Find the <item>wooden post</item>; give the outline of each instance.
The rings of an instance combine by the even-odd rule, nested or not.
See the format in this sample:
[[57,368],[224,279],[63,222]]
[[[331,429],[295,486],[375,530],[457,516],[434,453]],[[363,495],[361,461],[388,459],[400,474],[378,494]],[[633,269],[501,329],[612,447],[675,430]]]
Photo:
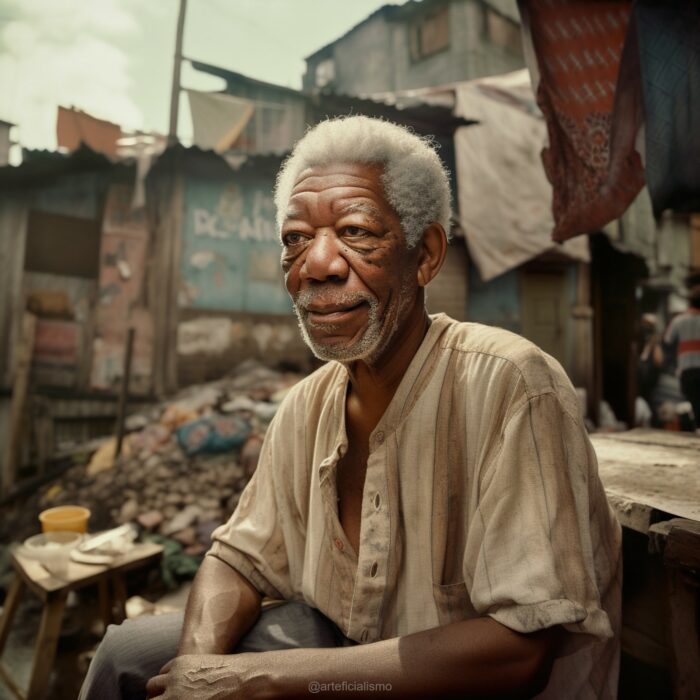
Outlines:
[[5,448],[2,475],[2,495],[7,496],[14,485],[21,447],[21,440],[25,423],[24,418],[28,389],[34,341],[36,318],[32,313],[25,312],[22,321],[22,330],[12,393],[12,401],[10,411],[8,438]]
[[176,43],[174,59],[173,75],[171,93],[170,118],[168,141],[169,146],[177,143],[177,132],[179,108],[181,63],[182,61],[182,51],[184,28],[187,0],[180,0],[176,37]]
[[124,433],[126,409],[130,379],[132,358],[134,341],[134,327],[129,327],[128,332],[125,354],[125,358],[120,391],[118,402],[117,421],[117,442],[115,450],[115,460],[119,458],[121,451]]

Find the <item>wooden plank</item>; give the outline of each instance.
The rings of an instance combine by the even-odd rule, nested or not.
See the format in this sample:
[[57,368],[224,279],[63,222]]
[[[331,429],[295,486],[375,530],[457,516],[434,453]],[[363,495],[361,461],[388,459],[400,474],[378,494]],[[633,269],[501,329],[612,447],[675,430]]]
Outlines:
[[45,696],[52,669],[68,591],[62,590],[52,594],[46,602],[43,611],[36,646],[29,686],[27,693],[27,700],[42,700]]
[[0,663],[0,680],[2,680],[11,692],[20,700],[26,700],[26,695],[16,682],[4,665]]
[[14,191],[0,194],[0,282],[0,384],[8,387],[12,384],[16,359],[16,350],[21,329],[21,320],[24,309],[24,301],[22,291],[22,279],[24,272],[24,260],[28,209],[27,205],[28,197],[24,192]]
[[120,457],[125,429],[126,410],[130,383],[135,332],[133,327],[129,327],[127,334],[124,363],[118,402],[116,428],[116,437],[115,460]]
[[24,586],[21,577],[15,576],[4,600],[2,616],[0,619],[0,656],[1,656],[8,638],[11,625],[19,603]]
[[50,574],[38,561],[26,558],[16,551],[13,555],[15,568],[25,581],[39,597],[45,598],[47,594],[63,588],[73,590],[98,581],[103,576],[112,572],[124,572],[144,565],[150,561],[159,558],[164,547],[151,543],[136,544],[133,549],[117,558],[109,565],[85,564],[69,561],[67,580],[60,579]]
[[98,588],[98,606],[103,628],[103,632],[106,632],[108,626],[112,621],[112,602],[109,587],[109,581],[105,576],[97,582]]
[[175,180],[171,208],[172,219],[169,234],[172,239],[170,251],[171,255],[169,269],[168,303],[167,310],[166,341],[164,361],[165,367],[165,388],[168,393],[174,393],[178,387],[177,356],[177,337],[179,317],[179,300],[181,281],[181,273],[183,236],[184,194],[183,153],[177,150],[175,161]]
[[641,504],[622,495],[606,489],[606,493],[608,501],[614,511],[621,526],[625,527],[643,534],[647,534],[655,511],[652,507]]
[[607,493],[627,502],[682,518],[700,521],[700,438],[689,434],[674,434],[666,431],[634,430],[623,433],[595,433],[590,436],[598,458],[600,476]]
[[700,523],[681,519],[670,520],[670,528],[664,553],[664,558],[667,565],[681,567],[695,570],[700,577]]
[[[679,700],[697,700],[700,696],[700,631],[698,614],[700,610],[699,602],[700,578],[697,573],[693,574],[680,566],[667,566],[668,635],[671,654],[672,677],[674,688],[674,699]],[[670,534],[666,549],[667,556],[673,534]],[[695,546],[694,557],[700,557],[700,550]]]
[[2,478],[2,494],[5,495],[9,493],[14,485],[18,461],[20,453],[25,411],[29,382],[36,318],[33,314],[25,312],[22,323],[22,332],[13,388],[8,437],[4,455]]
[[126,612],[127,590],[125,580],[123,575],[117,572],[112,578],[112,585],[114,593],[114,611],[113,615],[116,624],[123,622],[126,618]]

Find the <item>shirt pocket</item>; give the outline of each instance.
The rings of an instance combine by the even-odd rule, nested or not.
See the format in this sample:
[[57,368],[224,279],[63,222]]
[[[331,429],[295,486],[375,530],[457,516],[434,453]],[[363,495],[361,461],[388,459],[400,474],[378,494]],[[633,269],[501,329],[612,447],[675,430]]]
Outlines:
[[433,592],[438,614],[439,624],[443,626],[451,623],[474,618],[478,616],[476,611],[473,606],[464,581],[445,585],[433,584]]

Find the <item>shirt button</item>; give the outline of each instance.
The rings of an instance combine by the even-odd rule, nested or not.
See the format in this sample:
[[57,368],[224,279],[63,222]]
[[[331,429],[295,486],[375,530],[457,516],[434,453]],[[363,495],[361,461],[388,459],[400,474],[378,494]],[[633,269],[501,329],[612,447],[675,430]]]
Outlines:
[[375,440],[378,445],[384,444],[383,443],[385,439],[385,433],[382,431],[380,431],[376,433]]
[[339,551],[343,551],[344,547],[344,545],[341,539],[337,537],[334,541],[334,543],[336,547]]
[[377,574],[378,570],[378,563],[374,562],[371,567],[370,571],[370,575],[373,579]]
[[381,497],[379,493],[377,493],[374,498],[374,505],[376,510],[379,510],[381,503]]

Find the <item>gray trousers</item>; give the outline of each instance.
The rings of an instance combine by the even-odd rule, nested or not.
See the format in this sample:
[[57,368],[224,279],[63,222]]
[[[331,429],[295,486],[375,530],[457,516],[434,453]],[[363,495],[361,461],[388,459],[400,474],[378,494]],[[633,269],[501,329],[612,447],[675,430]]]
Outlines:
[[[184,612],[149,616],[126,621],[120,625],[110,625],[91,663],[78,700],[140,700],[145,698],[145,683],[156,675],[162,666],[176,654],[183,623]],[[324,648],[354,645],[340,631],[336,625],[316,610],[301,603],[292,602],[264,609],[256,623],[232,652],[257,652],[293,648]]]

